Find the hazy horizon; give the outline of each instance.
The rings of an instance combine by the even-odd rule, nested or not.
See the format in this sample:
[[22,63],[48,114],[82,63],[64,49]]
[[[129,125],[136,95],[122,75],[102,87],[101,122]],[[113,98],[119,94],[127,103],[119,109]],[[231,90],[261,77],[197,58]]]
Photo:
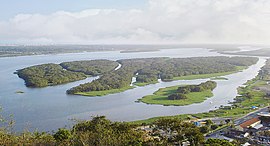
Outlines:
[[218,0],[214,1],[208,0],[172,0],[168,1],[156,0],[140,0],[136,1],[126,0],[118,0],[114,1],[110,0],[71,1],[67,2],[62,0],[56,1],[39,1],[27,0],[25,1],[14,0],[2,2],[0,8],[1,15],[0,24],[0,45],[52,45],[81,44],[85,45],[106,44],[171,44],[175,45],[188,44],[243,44],[268,45],[270,40],[270,31],[268,27],[270,23],[269,14],[270,1],[262,0],[234,0],[230,1],[224,0]]

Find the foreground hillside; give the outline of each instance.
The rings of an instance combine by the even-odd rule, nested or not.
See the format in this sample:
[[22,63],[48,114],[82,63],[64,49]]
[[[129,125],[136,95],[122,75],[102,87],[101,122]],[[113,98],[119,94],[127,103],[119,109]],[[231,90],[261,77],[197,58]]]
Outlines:
[[[55,146],[57,145],[64,146],[125,146],[129,145],[136,146],[144,146],[165,145],[169,146],[186,144],[188,143],[192,146],[204,145],[209,146],[213,144],[222,144],[222,146],[233,146],[234,144],[229,142],[225,140],[213,139],[205,140],[203,135],[205,131],[204,128],[200,128],[196,126],[191,122],[186,121],[182,121],[178,119],[162,119],[152,124],[151,129],[148,124],[148,126],[142,126],[126,123],[109,121],[105,117],[101,116],[102,117],[94,117],[93,120],[80,122],[74,125],[72,129],[66,129],[62,128],[52,134],[43,132],[42,133],[38,132],[31,133],[29,132],[19,133],[15,134],[10,131],[6,129],[0,129],[0,145],[6,145],[4,146],[15,145],[48,146]],[[146,127],[148,127],[148,131]]]

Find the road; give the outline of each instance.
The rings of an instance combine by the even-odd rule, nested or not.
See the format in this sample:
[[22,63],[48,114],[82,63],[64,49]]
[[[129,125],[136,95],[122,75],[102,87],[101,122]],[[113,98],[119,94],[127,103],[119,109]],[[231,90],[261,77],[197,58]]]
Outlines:
[[236,119],[234,123],[236,124],[234,125],[239,125],[244,122],[255,117],[257,117],[257,114],[263,112],[268,112],[269,111],[268,107],[264,107],[266,108],[262,108],[252,112],[247,115],[246,115],[243,117]]

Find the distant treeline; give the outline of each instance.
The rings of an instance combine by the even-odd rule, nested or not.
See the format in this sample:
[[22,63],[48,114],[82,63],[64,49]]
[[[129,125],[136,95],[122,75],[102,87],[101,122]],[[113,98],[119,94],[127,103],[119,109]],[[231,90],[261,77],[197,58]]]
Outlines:
[[74,94],[80,92],[102,91],[105,90],[117,89],[125,87],[130,85],[133,75],[134,77],[136,73],[140,73],[137,77],[137,82],[141,82],[148,83],[156,81],[160,78],[164,81],[171,80],[176,77],[191,75],[206,74],[228,72],[237,71],[239,66],[249,66],[256,63],[258,60],[258,58],[248,57],[227,57],[221,56],[217,57],[204,57],[182,58],[151,58],[135,59],[131,59],[117,60],[122,66],[119,70],[115,71],[109,72],[103,75],[98,79],[90,83],[82,84],[67,91],[68,94]]
[[212,81],[208,81],[203,83],[202,83],[198,85],[190,85],[182,86],[177,89],[177,93],[172,94],[168,96],[168,99],[171,100],[178,100],[185,99],[188,97],[185,95],[191,92],[202,92],[207,90],[211,90],[212,91],[216,88],[217,84],[216,82]]
[[32,46],[17,45],[19,46],[14,45],[16,46],[0,46],[0,57],[22,56],[29,55],[51,54],[75,53],[82,52],[90,52],[111,51],[126,51],[131,52],[129,51],[142,52],[152,50],[164,49],[173,48],[179,48],[179,46],[173,45],[52,45]]

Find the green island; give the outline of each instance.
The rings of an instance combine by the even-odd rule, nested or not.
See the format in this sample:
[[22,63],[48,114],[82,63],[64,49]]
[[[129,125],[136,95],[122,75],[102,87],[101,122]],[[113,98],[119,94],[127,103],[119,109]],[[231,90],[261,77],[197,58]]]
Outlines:
[[29,67],[19,70],[16,72],[20,78],[24,79],[25,81],[25,85],[28,87],[44,87],[48,86],[61,84],[75,81],[85,79],[87,76],[85,74],[77,72],[73,72],[65,70],[59,65],[50,63],[51,64],[45,64]]
[[115,91],[115,89],[129,89],[126,87],[130,86],[131,81],[134,76],[138,73],[136,77],[136,81],[135,85],[140,86],[148,85],[149,84],[156,83],[160,77],[162,81],[180,80],[204,78],[215,77],[234,73],[256,63],[258,60],[258,58],[250,57],[204,57],[182,58],[152,58],[130,59],[117,60],[118,63],[122,65],[120,69],[103,74],[100,78],[90,83],[85,83],[67,90],[67,93],[70,94],[85,95],[86,92],[90,96],[98,96],[95,94],[89,94],[90,92],[97,93],[101,93],[95,91],[104,91],[109,94],[111,90]]
[[140,101],[148,104],[152,104],[171,105],[180,106],[203,102],[205,100],[209,97],[213,96],[212,90],[216,87],[216,83],[212,81],[207,81],[207,82],[196,85],[176,86],[162,88],[157,91],[152,95],[145,96],[142,98],[138,100]]
[[269,106],[270,102],[270,95],[269,97],[270,85],[266,83],[268,82],[270,78],[270,74],[268,72],[270,69],[270,60],[268,60],[265,65],[254,79],[250,80],[245,83],[246,87],[239,87],[238,90],[238,94],[241,95],[235,98],[234,102],[231,103],[231,106],[222,106],[215,110],[209,111],[209,112],[194,114],[185,114],[173,116],[156,117],[138,121],[131,122],[134,123],[138,124],[145,123],[152,123],[158,120],[163,119],[179,119],[186,120],[192,118],[199,118],[197,119],[209,118],[218,117],[231,118],[235,119],[254,111],[255,110],[250,107],[255,106],[256,106],[260,108],[265,108],[263,107]]
[[25,83],[27,87],[43,87],[62,84],[71,82],[84,79],[89,75],[94,76],[102,74],[110,71],[115,69],[118,65],[118,63],[113,61],[105,60],[91,60],[89,61],[82,61],[66,62],[59,64],[52,64],[52,63],[33,66],[18,70],[17,70],[16,74],[21,78],[25,80]]

